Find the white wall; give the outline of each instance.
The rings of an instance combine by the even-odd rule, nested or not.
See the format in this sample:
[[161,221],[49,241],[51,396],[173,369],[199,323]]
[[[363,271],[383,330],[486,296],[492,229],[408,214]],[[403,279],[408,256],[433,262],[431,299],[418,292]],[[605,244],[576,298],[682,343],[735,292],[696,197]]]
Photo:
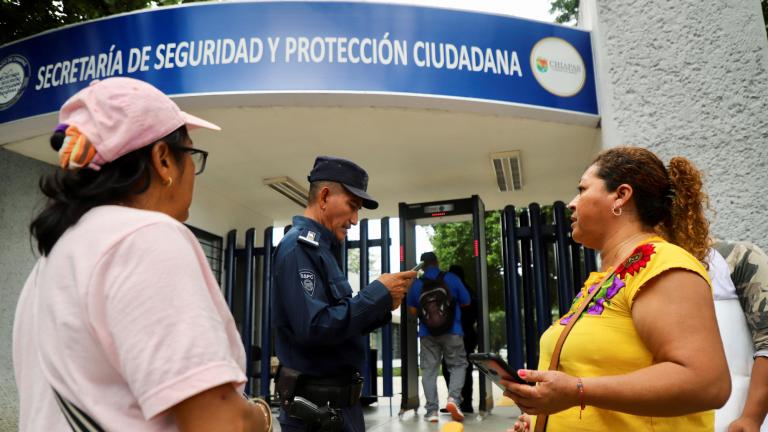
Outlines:
[[[263,233],[265,228],[272,225],[272,220],[248,208],[205,188],[198,184],[195,188],[193,200],[190,210],[190,217],[186,223],[193,226],[220,236],[226,240],[226,235],[229,230],[237,229],[238,245],[242,246],[245,231],[250,228],[255,228],[255,243],[260,246],[263,241]],[[297,215],[299,209],[297,205]]]
[[0,172],[2,176],[0,183],[0,254],[0,431],[17,431],[18,401],[12,365],[12,329],[16,305],[20,291],[36,260],[30,241],[28,227],[35,212],[42,203],[42,195],[39,191],[38,182],[40,176],[53,170],[50,165],[34,160],[0,148]]
[[720,238],[751,241],[768,248],[768,224],[764,223],[768,210],[768,133],[768,41],[758,0],[698,1],[581,0],[581,25],[592,32],[604,148],[625,144],[637,145],[651,149],[666,161],[674,155],[686,156],[704,171],[706,187],[714,210],[712,233]]

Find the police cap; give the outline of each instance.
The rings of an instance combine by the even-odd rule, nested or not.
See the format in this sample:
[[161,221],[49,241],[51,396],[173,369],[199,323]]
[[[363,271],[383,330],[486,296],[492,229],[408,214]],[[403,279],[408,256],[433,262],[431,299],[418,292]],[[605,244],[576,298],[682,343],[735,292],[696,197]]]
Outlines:
[[318,156],[315,161],[314,166],[310,173],[307,180],[311,183],[318,181],[333,181],[341,184],[352,194],[362,199],[362,206],[368,209],[376,209],[378,206],[378,202],[366,192],[368,181],[368,176],[365,170],[353,162],[342,158],[327,156]]

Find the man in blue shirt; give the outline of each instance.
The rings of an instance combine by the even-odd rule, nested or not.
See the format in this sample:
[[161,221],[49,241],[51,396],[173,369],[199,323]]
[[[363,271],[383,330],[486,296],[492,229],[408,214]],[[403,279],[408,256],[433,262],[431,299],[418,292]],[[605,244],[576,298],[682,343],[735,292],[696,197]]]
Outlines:
[[[294,216],[291,227],[275,251],[272,305],[276,352],[282,366],[276,380],[281,406],[279,419],[282,431],[328,431],[363,432],[365,427],[359,400],[366,347],[364,335],[391,320],[391,310],[398,308],[417,273],[409,272],[382,275],[353,297],[351,288],[342,270],[340,250],[349,228],[358,223],[358,212],[361,207],[375,209],[379,205],[367,192],[368,175],[362,168],[348,160],[322,156],[317,158],[308,179],[310,183],[309,201],[303,216]],[[308,410],[306,400],[315,407]]]
[[[450,372],[449,391],[448,401],[445,408],[450,412],[453,419],[460,422],[465,418],[460,408],[462,388],[464,384],[467,361],[464,346],[460,306],[470,305],[470,296],[466,288],[456,274],[440,272],[436,255],[432,252],[427,252],[420,256],[425,265],[424,276],[414,282],[407,296],[407,304],[410,314],[419,315],[420,359],[420,366],[423,372],[422,383],[426,400],[426,421],[438,422],[438,409],[437,378],[442,358],[444,358]],[[453,304],[453,322],[445,328],[428,327],[425,321],[426,296],[421,296],[439,287],[450,291],[450,299]],[[423,289],[428,283],[429,291]]]

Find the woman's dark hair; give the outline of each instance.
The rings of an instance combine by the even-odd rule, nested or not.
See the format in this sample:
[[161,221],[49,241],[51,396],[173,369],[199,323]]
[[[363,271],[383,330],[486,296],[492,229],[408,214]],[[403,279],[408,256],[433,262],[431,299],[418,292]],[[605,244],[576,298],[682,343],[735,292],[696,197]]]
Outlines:
[[[30,233],[36,239],[38,251],[44,256],[48,255],[62,234],[70,227],[77,223],[84,214],[93,208],[102,205],[120,202],[131,195],[141,194],[149,188],[151,180],[151,154],[153,143],[126,154],[111,162],[104,164],[99,171],[85,168],[73,171],[58,169],[52,173],[41,177],[39,184],[41,190],[48,200],[44,208],[35,218],[30,225]],[[182,160],[184,153],[181,149],[188,138],[187,126],[182,126],[159,140],[167,144],[177,162]],[[55,132],[50,139],[51,147],[57,151],[61,148],[65,136],[63,132]]]
[[465,274],[464,270],[462,266],[457,264],[453,264],[449,266],[448,272],[452,273],[461,279],[462,282],[464,282]]
[[473,288],[466,282],[465,277],[465,273],[464,269],[461,265],[457,264],[453,264],[449,266],[448,272],[452,273],[460,279],[462,283],[472,295],[474,295]]
[[601,152],[593,162],[598,168],[597,176],[605,182],[608,191],[613,192],[622,184],[629,184],[633,190],[633,199],[640,219],[643,224],[654,229],[669,241],[685,249],[699,260],[704,261],[710,246],[709,225],[705,215],[705,209],[708,205],[708,199],[703,190],[702,174],[687,158],[673,156],[667,168],[654,153],[646,149],[637,147],[617,147]]

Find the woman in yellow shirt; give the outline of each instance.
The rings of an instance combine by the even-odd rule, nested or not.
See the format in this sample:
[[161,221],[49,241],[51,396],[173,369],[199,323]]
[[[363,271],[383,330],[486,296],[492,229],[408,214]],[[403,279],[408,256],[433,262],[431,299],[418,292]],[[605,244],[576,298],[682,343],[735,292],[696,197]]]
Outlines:
[[[542,334],[538,370],[520,370],[520,375],[537,386],[521,385],[505,381],[506,395],[514,400],[524,413],[538,416],[516,424],[515,429],[532,428],[551,431],[711,431],[714,427],[714,409],[723,405],[730,395],[730,379],[716,322],[709,279],[702,263],[709,245],[708,226],[703,210],[706,197],[702,190],[701,174],[686,158],[674,157],[667,168],[655,154],[642,148],[618,147],[601,153],[583,175],[578,186],[579,193],[571,202],[573,239],[599,251],[601,256],[601,271],[591,274],[574,300],[571,310]],[[557,370],[547,371],[560,334],[571,320],[577,320],[563,345]],[[575,312],[592,291],[597,291],[578,317]]]

